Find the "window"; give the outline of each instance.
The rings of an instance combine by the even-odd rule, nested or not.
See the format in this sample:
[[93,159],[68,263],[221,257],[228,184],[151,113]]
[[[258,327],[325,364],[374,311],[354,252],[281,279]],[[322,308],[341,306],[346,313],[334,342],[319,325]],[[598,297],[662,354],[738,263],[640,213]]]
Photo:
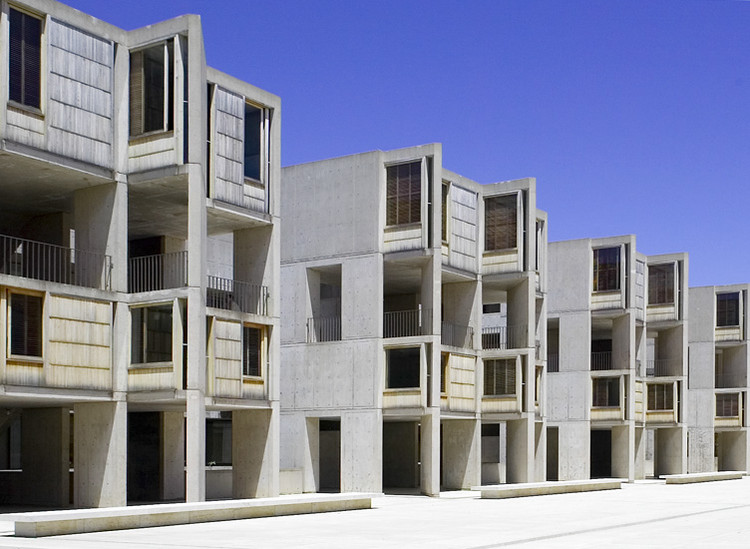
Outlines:
[[131,363],[136,364],[146,363],[167,362],[172,361],[172,304],[135,308],[131,309],[132,327]]
[[24,294],[11,293],[9,301],[10,327],[10,354],[15,355],[34,357],[42,357],[42,297]]
[[718,393],[716,396],[716,417],[739,417],[739,399],[740,395],[737,393]]
[[421,222],[421,161],[391,166],[386,167],[387,176],[386,219],[387,225],[400,225]]
[[263,329],[244,325],[242,343],[243,347],[242,356],[242,372],[244,376],[261,376],[262,346],[264,338]]
[[449,208],[450,192],[449,182],[443,181],[442,186],[442,208],[441,231],[441,239],[443,243],[448,243],[448,217],[450,212]]
[[592,407],[619,407],[620,403],[619,392],[620,394],[620,382],[619,378],[594,378],[593,381]]
[[510,396],[516,394],[516,361],[513,359],[484,360],[484,396]]
[[594,291],[612,291],[620,289],[620,247],[606,248],[593,250],[593,275]]
[[210,466],[227,466],[232,465],[232,424],[231,419],[208,418],[206,421],[206,464]]
[[673,410],[673,384],[648,384],[648,410]]
[[517,248],[517,194],[497,196],[485,199],[485,251],[494,251]]
[[729,293],[717,294],[717,318],[716,323],[717,327],[734,326],[739,326],[739,317],[740,305],[739,292],[735,292],[733,293]]
[[42,21],[38,18],[11,8],[9,14],[9,99],[17,103],[38,109],[41,108],[41,43]]
[[450,353],[441,353],[441,368],[440,389],[441,393],[445,393],[448,381],[449,369],[450,357]]
[[261,181],[262,161],[262,154],[264,139],[264,115],[263,110],[250,104],[246,103],[244,117],[244,176],[257,181]]
[[174,73],[172,60],[173,56],[173,44],[171,40],[130,54],[130,133],[131,137],[158,131],[167,131],[173,129],[173,87]]
[[648,304],[667,304],[674,303],[674,264],[667,264],[663,265],[650,265],[648,268]]
[[386,350],[386,358],[387,366],[386,389],[415,388],[420,388],[420,350],[418,346],[411,348],[406,348],[390,349]]

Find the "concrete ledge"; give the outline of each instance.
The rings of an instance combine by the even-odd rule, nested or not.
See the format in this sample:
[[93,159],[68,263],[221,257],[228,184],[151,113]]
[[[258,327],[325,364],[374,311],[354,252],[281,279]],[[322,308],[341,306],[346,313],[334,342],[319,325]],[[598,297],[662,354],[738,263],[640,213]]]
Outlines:
[[265,498],[188,503],[174,503],[119,507],[50,511],[0,515],[0,520],[15,522],[15,535],[21,537],[37,537],[90,532],[241,519],[371,508],[373,498],[383,494],[363,493],[345,493],[341,494],[303,494]]
[[661,478],[666,480],[666,484],[682,484],[728,480],[735,480],[741,478],[748,473],[744,471],[721,471],[719,472],[709,472],[667,475],[663,475]]
[[533,483],[528,483],[493,485],[473,487],[472,490],[481,491],[481,499],[494,499],[546,495],[579,492],[620,489],[625,479],[593,479],[591,480],[553,481]]

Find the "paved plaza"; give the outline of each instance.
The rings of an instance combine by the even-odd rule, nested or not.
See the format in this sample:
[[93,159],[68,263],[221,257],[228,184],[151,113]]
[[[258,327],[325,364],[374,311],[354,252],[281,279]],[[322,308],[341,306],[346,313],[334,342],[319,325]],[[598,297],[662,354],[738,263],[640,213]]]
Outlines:
[[12,523],[0,522],[0,547],[67,548],[222,548],[322,548],[339,547],[354,548],[385,547],[486,549],[510,546],[563,548],[617,547],[747,547],[750,543],[750,476],[741,480],[669,486],[655,480],[623,485],[623,490],[532,497],[501,500],[482,500],[468,492],[445,493],[440,499],[421,496],[389,495],[373,500],[373,509],[310,515],[289,516],[29,539],[12,537]]

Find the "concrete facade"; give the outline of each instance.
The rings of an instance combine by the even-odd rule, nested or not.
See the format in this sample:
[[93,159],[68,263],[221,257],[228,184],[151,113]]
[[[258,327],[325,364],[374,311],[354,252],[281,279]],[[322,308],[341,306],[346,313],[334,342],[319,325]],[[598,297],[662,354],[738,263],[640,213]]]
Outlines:
[[690,472],[721,471],[748,471],[750,467],[750,453],[748,445],[748,420],[747,405],[748,383],[748,340],[746,324],[748,316],[748,284],[690,288],[690,308],[691,320],[689,334],[690,357],[689,372],[689,453],[688,468]]
[[634,236],[552,242],[549,247],[550,282],[548,332],[548,440],[555,440],[549,447],[547,480],[571,480],[602,477],[618,477],[631,480],[660,475],[685,473],[687,469],[687,377],[688,265],[687,254],[648,256],[638,253]]
[[207,497],[275,496],[279,490],[279,268],[280,98],[206,66],[200,17],[188,15],[127,32],[51,0],[0,1],[0,92],[3,99],[0,121],[0,387],[0,497],[3,503],[85,507],[118,506],[134,501],[203,500]]
[[535,179],[480,185],[442,167],[442,146],[433,144],[390,151],[378,151],[283,168],[282,216],[289,220],[282,229],[282,376],[281,380],[282,474],[298,473],[304,491],[332,490],[349,491],[414,490],[434,496],[442,489],[465,489],[485,481],[526,482],[545,478],[544,380],[545,370],[546,214],[536,209]]

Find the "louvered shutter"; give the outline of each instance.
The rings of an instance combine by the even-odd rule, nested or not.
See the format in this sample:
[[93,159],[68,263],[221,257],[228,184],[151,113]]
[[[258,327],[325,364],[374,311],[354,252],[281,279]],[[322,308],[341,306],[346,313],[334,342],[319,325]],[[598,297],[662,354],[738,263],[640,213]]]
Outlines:
[[22,294],[11,294],[11,354],[42,357],[42,301],[41,297]]
[[144,102],[143,91],[144,87],[143,80],[143,51],[131,53],[130,58],[130,81],[129,85],[130,91],[130,135],[133,136],[141,135],[144,131],[143,124],[143,114]]

